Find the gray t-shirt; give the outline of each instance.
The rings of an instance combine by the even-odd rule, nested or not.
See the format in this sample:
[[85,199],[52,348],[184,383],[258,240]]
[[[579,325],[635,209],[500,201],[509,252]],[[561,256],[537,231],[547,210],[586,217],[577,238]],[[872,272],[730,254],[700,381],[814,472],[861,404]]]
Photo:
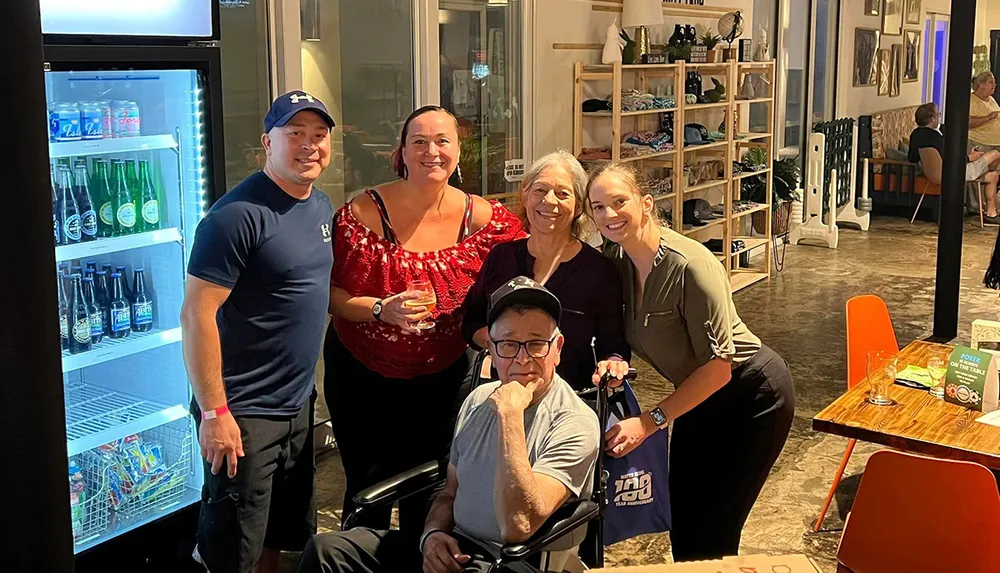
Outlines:
[[[576,395],[568,383],[556,375],[546,395],[539,402],[525,410],[525,431],[528,456],[533,472],[550,476],[565,485],[571,493],[570,499],[591,497],[593,491],[594,471],[600,439],[597,417],[593,410]],[[464,402],[458,416],[455,437],[451,448],[450,461],[457,469],[458,488],[454,505],[454,517],[457,530],[467,536],[480,540],[501,543],[502,538],[494,507],[495,480],[499,434],[497,414],[487,399],[501,382],[491,382],[475,389]]]

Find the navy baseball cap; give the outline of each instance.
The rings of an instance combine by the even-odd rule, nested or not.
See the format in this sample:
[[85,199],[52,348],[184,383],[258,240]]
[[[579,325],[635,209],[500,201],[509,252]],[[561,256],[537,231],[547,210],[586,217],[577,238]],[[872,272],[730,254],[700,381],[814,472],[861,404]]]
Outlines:
[[282,95],[274,100],[264,120],[264,126],[265,132],[269,132],[272,128],[284,126],[296,113],[306,110],[314,111],[327,121],[330,128],[334,127],[335,123],[322,101],[302,90],[296,90]]
[[518,276],[503,284],[491,294],[489,304],[487,319],[487,326],[490,327],[509,306],[520,304],[540,309],[550,315],[555,321],[558,327],[560,323],[562,310],[561,304],[557,297],[536,281],[524,276]]

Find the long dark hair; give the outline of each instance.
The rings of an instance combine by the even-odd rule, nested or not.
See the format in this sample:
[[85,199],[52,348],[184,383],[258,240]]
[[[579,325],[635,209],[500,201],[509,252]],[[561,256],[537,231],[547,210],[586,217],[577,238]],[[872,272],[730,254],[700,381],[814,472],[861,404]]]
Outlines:
[[405,179],[407,175],[406,167],[404,163],[402,151],[408,135],[408,130],[411,122],[418,117],[424,114],[432,112],[444,112],[455,121],[457,131],[458,122],[454,115],[448,110],[440,106],[434,105],[426,105],[415,110],[408,116],[403,125],[399,144],[392,154],[392,167],[399,177]]

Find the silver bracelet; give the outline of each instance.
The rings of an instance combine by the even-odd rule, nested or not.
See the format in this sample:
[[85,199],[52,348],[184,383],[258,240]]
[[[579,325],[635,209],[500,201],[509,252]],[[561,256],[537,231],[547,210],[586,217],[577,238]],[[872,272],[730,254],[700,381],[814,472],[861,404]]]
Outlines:
[[425,543],[428,538],[435,533],[439,532],[444,533],[448,533],[441,529],[433,528],[425,532],[424,532],[419,541],[419,551],[422,556]]

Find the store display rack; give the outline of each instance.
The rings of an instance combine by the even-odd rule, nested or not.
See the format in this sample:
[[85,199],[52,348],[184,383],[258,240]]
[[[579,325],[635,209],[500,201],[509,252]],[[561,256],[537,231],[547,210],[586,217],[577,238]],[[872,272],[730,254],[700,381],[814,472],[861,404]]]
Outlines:
[[[729,62],[694,64],[678,61],[672,64],[595,65],[578,62],[574,65],[574,97],[573,150],[576,157],[581,157],[586,134],[597,128],[606,130],[610,121],[611,140],[609,144],[612,161],[634,163],[638,169],[671,168],[673,192],[655,197],[658,203],[671,202],[672,227],[675,231],[704,240],[721,233],[723,252],[717,255],[727,269],[733,292],[770,277],[773,243],[770,201],[737,212],[733,208],[734,202],[739,201],[743,181],[750,177],[763,177],[766,183],[765,197],[770,199],[773,186],[771,164],[774,158],[774,105],[775,66],[773,60],[764,62]],[[623,122],[630,127],[629,131],[659,131],[661,113],[673,112],[674,149],[636,156],[622,157]],[[722,194],[723,216],[705,225],[685,229],[682,221],[683,203],[692,194],[717,190]],[[652,82],[664,82],[671,87],[675,103],[674,108],[636,111],[622,111],[622,86],[649,92]],[[719,102],[686,104],[684,96],[687,72],[698,71],[704,80],[714,77],[726,86],[726,96]],[[684,145],[684,125],[697,122],[711,129],[716,128],[722,115],[729,129],[725,130],[726,139],[703,145]],[[687,185],[685,169],[706,158],[723,161],[724,177]],[[585,100],[585,88],[589,82],[602,82],[601,90],[610,82],[611,111],[583,112],[582,105]],[[733,162],[741,160],[744,152],[753,148],[765,149],[768,167],[754,172],[733,174]],[[737,94],[747,74],[763,77],[766,81],[766,91],[751,99],[740,99]],[[747,131],[750,104],[767,105],[765,131]],[[750,230],[753,214],[763,212],[764,229],[755,234]],[[734,251],[731,244],[735,240],[742,240],[745,246]],[[734,126],[734,115],[745,118]],[[764,251],[751,259],[750,251]]]

